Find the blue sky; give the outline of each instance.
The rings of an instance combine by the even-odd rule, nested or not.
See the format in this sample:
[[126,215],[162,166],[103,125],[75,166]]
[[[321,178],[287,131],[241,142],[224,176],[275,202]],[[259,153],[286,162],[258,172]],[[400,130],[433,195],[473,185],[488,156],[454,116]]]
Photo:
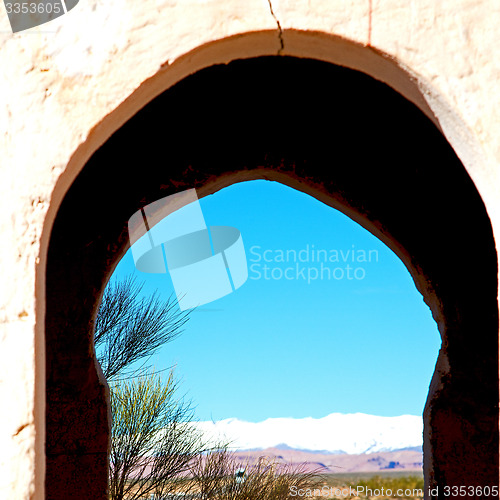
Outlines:
[[[202,420],[236,418],[256,422],[270,417],[319,418],[334,412],[347,413],[360,412],[384,416],[421,415],[440,344],[440,339],[436,324],[404,265],[383,243],[343,214],[307,195],[275,182],[253,181],[236,184],[199,201],[207,224],[233,226],[241,231],[249,269],[248,281],[233,293],[196,309],[192,314],[181,336],[165,346],[151,361],[158,370],[175,365],[182,392],[196,405],[197,417]],[[170,276],[148,274],[136,271],[130,250],[119,264],[113,276],[118,278],[134,273],[140,281],[144,280],[146,294],[156,289],[167,297],[174,293]],[[307,280],[308,272],[313,278],[322,263],[312,262],[313,250],[323,250],[319,257],[339,255],[340,262],[323,261],[330,273],[323,271],[323,279]],[[302,249],[302,261],[276,262],[288,250],[290,259]]]

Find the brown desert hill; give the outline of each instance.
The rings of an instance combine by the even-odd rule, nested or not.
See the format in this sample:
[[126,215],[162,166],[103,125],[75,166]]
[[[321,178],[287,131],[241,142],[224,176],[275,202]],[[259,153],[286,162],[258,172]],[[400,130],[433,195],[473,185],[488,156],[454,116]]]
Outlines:
[[253,464],[259,457],[263,456],[276,459],[284,463],[299,464],[307,463],[307,469],[314,470],[320,469],[322,473],[370,472],[389,471],[422,471],[423,461],[422,451],[408,450],[401,450],[363,454],[338,454],[307,451],[292,449],[282,449],[275,447],[262,450],[239,450],[235,452],[237,458],[243,462]]

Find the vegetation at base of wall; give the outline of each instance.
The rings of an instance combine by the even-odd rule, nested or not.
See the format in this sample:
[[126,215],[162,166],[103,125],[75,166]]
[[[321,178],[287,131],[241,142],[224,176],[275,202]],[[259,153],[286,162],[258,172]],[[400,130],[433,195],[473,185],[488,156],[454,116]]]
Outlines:
[[137,500],[150,497],[152,493],[158,498],[163,498],[177,489],[177,479],[190,471],[192,460],[209,449],[200,431],[194,426],[192,408],[176,397],[177,388],[172,371],[165,383],[159,374],[146,374],[133,380],[120,382],[111,386],[111,395],[112,427],[109,478],[111,500]]
[[240,460],[226,448],[221,450],[214,450],[206,454],[198,456],[193,463],[191,474],[192,481],[186,492],[202,500],[285,500],[297,497],[300,491],[317,488],[323,482],[318,469],[314,470],[307,469],[306,464],[295,465],[284,463],[276,459],[263,456],[258,459],[256,463],[245,462]]

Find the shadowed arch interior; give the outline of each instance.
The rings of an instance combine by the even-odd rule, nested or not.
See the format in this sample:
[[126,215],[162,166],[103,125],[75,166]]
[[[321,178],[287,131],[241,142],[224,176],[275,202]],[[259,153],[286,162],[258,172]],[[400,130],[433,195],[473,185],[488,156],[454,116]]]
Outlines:
[[186,78],[149,103],[110,138],[88,162],[67,193],[57,215],[50,239],[47,270],[46,348],[47,369],[47,453],[46,498],[60,498],[61,491],[86,491],[87,498],[106,499],[108,424],[107,389],[95,363],[92,339],[92,322],[105,284],[128,247],[127,220],[141,207],[160,198],[190,188],[197,188],[200,198],[238,181],[264,178],[276,180],[303,191],[344,212],[387,243],[404,261],[437,322],[443,340],[424,415],[424,465],[427,485],[495,485],[498,480],[498,339],[497,260],[490,222],[477,190],[445,138],[421,111],[391,88],[360,72],[313,60],[282,57],[262,57],[211,67]]

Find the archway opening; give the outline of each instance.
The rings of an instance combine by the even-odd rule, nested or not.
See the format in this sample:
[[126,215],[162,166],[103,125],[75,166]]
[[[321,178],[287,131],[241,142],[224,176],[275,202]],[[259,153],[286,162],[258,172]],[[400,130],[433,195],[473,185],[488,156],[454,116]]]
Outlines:
[[273,179],[305,192],[345,213],[386,243],[403,261],[433,314],[442,336],[442,347],[428,397],[424,421],[424,466],[427,485],[496,485],[498,473],[498,329],[496,253],[490,224],[483,203],[466,171],[443,136],[419,110],[387,86],[361,73],[314,60],[279,57],[268,57],[215,66],[188,77],[151,102],[123,126],[92,157],[69,190],[59,210],[52,233],[48,257],[46,335],[47,357],[47,495],[86,486],[92,498],[105,498],[108,411],[105,384],[97,375],[92,346],[92,323],[102,290],[128,245],[127,223],[129,216],[153,200],[194,187],[202,197],[240,180]]
[[[210,434],[221,433],[243,457],[255,458],[254,454],[278,455],[287,459],[321,463],[325,473],[380,471],[383,475],[397,470],[419,477],[422,471],[422,414],[441,342],[436,323],[400,259],[382,242],[343,214],[308,195],[277,182],[254,180],[234,184],[200,200],[199,204],[206,225],[228,225],[240,231],[246,254],[248,278],[241,287],[215,301],[202,304],[191,312],[183,333],[150,359],[138,362],[135,366],[153,365],[157,371],[175,366],[176,377],[196,407],[196,417]],[[112,283],[123,282],[131,277],[142,284],[145,298],[157,292],[166,300],[176,296],[182,301],[181,282],[168,274],[148,274],[137,269],[131,248],[118,265],[112,277]]]

